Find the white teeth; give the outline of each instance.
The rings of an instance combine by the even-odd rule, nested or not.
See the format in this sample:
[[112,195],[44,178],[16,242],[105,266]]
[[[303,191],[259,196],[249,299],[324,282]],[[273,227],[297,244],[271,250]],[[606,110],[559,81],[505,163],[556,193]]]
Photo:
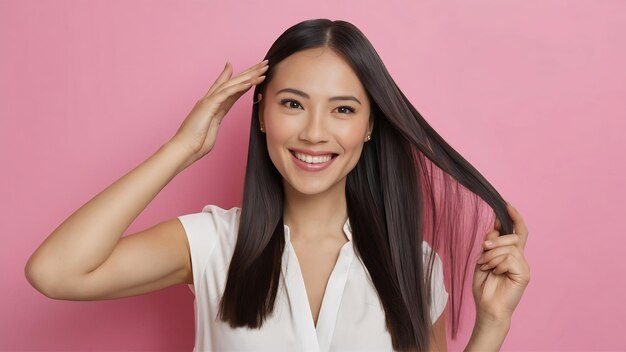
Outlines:
[[307,163],[316,164],[320,163],[324,163],[330,160],[332,157],[331,155],[321,156],[312,156],[295,152],[294,153],[294,154],[298,159]]

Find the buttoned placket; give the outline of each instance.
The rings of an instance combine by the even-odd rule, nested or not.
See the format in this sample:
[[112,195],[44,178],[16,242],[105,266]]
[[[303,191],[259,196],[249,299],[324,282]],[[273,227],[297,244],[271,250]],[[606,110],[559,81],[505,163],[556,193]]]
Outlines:
[[294,328],[301,344],[302,351],[309,351],[322,352],[329,351],[341,301],[350,269],[354,256],[352,241],[352,231],[348,219],[344,225],[343,230],[349,240],[341,247],[340,252],[325,289],[316,326],[313,319],[303,277],[296,253],[291,243],[291,236],[289,227],[284,224],[285,242],[285,248],[282,258],[282,274],[294,322]]

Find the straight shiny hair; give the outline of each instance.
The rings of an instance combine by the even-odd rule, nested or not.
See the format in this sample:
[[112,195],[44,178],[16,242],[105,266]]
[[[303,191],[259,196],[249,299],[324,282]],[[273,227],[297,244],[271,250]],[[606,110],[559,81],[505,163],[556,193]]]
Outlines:
[[[358,163],[346,178],[346,198],[355,252],[365,266],[385,311],[386,323],[395,350],[428,351],[432,324],[430,320],[431,290],[434,256],[437,252],[442,259],[450,301],[452,337],[456,339],[466,277],[475,270],[471,260],[479,247],[476,243],[477,234],[484,236],[496,216],[502,224],[501,234],[512,233],[512,221],[508,214],[505,201],[491,184],[426,122],[397,86],[370,42],[358,28],[344,20],[314,19],[301,22],[287,29],[272,45],[265,57],[270,62],[265,81],[254,88],[253,101],[272,79],[274,66],[292,54],[309,48],[326,47],[341,55],[355,72],[367,92],[374,124],[371,141],[365,143]],[[260,130],[259,104],[253,104],[244,191],[237,241],[229,268],[225,290],[220,302],[219,318],[233,327],[259,328],[273,310],[280,279],[282,253],[285,247],[283,216],[284,193],[281,176],[269,157],[265,136]],[[434,248],[430,256],[424,261],[421,243],[424,239]]]

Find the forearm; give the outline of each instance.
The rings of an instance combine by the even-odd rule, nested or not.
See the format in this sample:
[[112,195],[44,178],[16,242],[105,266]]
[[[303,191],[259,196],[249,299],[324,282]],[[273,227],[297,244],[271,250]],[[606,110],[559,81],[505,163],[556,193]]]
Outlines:
[[26,265],[26,272],[30,280],[42,282],[75,277],[86,274],[100,266],[112,252],[122,235],[134,220],[166,185],[181,171],[187,166],[189,154],[186,149],[169,141],[160,147],[158,151],[132,170],[103,190],[77,210],[52,232],[33,254]]
[[472,334],[464,351],[466,352],[475,351],[499,351],[509,330],[511,321],[509,320],[511,319],[495,321],[483,320],[477,317]]

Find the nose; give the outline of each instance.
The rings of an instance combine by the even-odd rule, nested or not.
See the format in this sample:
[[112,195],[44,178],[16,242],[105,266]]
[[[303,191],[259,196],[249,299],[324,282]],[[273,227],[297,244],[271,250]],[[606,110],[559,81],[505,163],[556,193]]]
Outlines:
[[304,124],[301,130],[299,137],[301,140],[305,140],[311,143],[316,143],[325,142],[329,140],[328,134],[328,130],[326,124],[327,122],[326,115],[318,109],[318,110],[310,112],[305,118]]

